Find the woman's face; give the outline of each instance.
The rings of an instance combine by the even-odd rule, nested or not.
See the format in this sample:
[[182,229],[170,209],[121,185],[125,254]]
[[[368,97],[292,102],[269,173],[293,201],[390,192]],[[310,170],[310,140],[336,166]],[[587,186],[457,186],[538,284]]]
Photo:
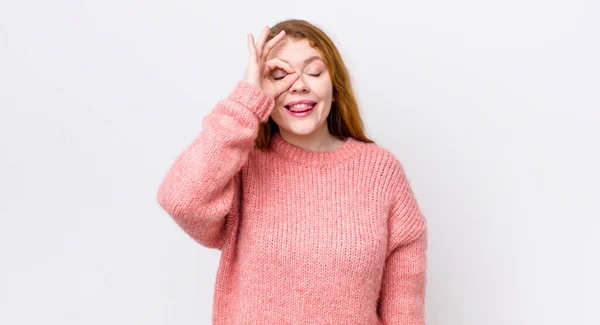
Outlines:
[[[296,135],[323,134],[328,133],[326,120],[331,109],[333,88],[328,68],[322,56],[318,50],[310,46],[309,41],[305,39],[297,40],[288,37],[271,50],[268,59],[277,58],[288,62],[299,75],[299,77],[290,88],[275,99],[275,106],[272,112],[271,116],[282,132],[288,132]],[[285,76],[286,72],[280,69],[276,69],[271,72],[271,78],[278,79]],[[304,105],[293,105],[299,101],[307,101]]]

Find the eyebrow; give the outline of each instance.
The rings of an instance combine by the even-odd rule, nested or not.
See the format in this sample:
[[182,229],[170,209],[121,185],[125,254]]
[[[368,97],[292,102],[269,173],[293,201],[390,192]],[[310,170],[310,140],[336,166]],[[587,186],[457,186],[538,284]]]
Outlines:
[[[314,55],[304,60],[304,64],[307,64],[312,62],[316,60],[320,60],[323,61],[323,60],[320,56],[316,55]],[[289,62],[283,59],[280,59],[283,61],[289,64],[290,64]]]

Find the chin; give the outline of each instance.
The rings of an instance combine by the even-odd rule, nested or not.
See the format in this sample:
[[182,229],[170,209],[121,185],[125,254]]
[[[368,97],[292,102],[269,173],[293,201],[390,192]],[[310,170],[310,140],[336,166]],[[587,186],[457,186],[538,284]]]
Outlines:
[[293,128],[289,129],[287,128],[283,130],[285,131],[285,132],[300,136],[310,135],[310,134],[314,133],[316,129],[312,128],[307,129],[305,128]]
[[302,136],[311,135],[321,129],[319,128],[325,127],[326,129],[326,121],[323,121],[323,123],[319,125],[315,125],[312,123],[303,125],[299,123],[294,125],[288,125],[282,129],[285,131],[285,132],[300,136]]

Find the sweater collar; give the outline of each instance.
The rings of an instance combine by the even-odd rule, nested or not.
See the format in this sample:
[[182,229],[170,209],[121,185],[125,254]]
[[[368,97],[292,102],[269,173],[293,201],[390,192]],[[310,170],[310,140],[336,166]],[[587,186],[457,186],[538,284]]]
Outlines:
[[316,151],[297,146],[284,140],[280,133],[276,131],[271,137],[270,146],[272,150],[289,160],[302,164],[312,166],[333,164],[347,160],[361,149],[361,141],[351,137],[347,137],[342,145],[334,150],[326,151]]

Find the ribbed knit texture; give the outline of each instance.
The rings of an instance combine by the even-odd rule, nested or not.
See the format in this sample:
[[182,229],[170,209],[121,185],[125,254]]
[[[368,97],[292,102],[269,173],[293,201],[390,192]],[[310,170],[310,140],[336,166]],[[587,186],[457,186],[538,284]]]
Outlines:
[[158,191],[158,202],[188,235],[203,246],[222,251],[215,287],[213,307],[213,325],[312,324],[423,325],[426,281],[427,226],[400,162],[391,152],[373,143],[368,144],[349,137],[340,148],[330,151],[312,151],[288,143],[277,132],[273,137],[269,148],[263,152],[253,147],[260,123],[266,121],[274,106],[274,99],[250,82],[239,81],[229,96],[220,102],[203,120],[203,129],[187,148],[177,156]]

